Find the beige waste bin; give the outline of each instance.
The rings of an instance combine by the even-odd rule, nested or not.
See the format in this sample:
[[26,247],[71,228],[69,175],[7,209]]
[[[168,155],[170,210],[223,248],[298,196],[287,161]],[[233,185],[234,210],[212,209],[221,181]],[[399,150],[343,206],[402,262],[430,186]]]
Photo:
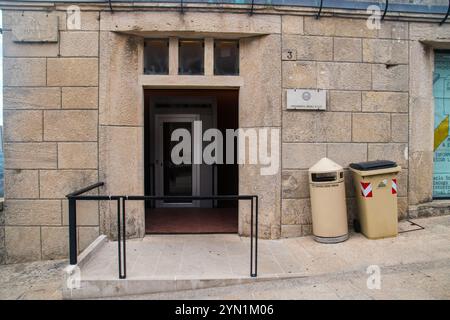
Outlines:
[[396,236],[398,232],[397,195],[398,190],[397,185],[397,175],[401,168],[395,162],[383,160],[364,162],[350,164],[350,169],[353,173],[353,178],[355,187],[358,206],[358,222],[362,233],[369,239],[376,239]]
[[323,243],[335,243],[344,241],[348,239],[348,232],[347,215],[345,191],[344,174],[343,168],[339,165],[327,158],[323,158],[309,169],[310,194],[311,200],[312,218],[313,234],[316,241]]

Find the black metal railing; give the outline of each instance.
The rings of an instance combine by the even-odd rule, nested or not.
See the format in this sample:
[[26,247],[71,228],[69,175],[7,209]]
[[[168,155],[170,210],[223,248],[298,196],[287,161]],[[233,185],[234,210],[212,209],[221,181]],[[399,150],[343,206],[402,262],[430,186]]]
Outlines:
[[257,195],[224,195],[202,196],[161,196],[119,195],[85,195],[84,193],[105,185],[102,181],[84,188],[76,191],[66,196],[69,203],[69,257],[71,266],[77,264],[77,243],[76,220],[76,201],[117,201],[117,231],[118,253],[118,259],[119,279],[126,279],[126,202],[131,201],[141,201],[170,200],[175,201],[214,200],[235,200],[250,201],[250,208],[251,212],[250,219],[250,277],[257,277],[258,247],[258,213],[259,211]]

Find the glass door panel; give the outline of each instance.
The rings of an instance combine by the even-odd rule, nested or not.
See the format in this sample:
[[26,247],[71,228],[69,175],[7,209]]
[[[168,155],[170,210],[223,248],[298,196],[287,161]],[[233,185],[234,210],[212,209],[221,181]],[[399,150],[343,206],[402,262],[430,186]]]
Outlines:
[[[164,196],[192,196],[193,192],[192,174],[193,171],[192,164],[178,164],[174,164],[172,160],[171,153],[174,146],[180,142],[176,141],[171,141],[172,132],[177,129],[186,129],[192,134],[192,122],[163,122],[163,129],[162,143],[163,149],[163,176]],[[164,200],[167,203],[184,203],[188,202],[190,203],[193,201]],[[191,163],[192,163],[192,149],[191,151]],[[179,155],[183,158],[183,153]]]

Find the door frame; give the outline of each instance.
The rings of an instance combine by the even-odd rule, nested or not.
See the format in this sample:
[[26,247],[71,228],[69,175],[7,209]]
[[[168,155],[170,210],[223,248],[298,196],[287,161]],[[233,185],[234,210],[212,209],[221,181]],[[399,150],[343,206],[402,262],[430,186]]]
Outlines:
[[[201,121],[205,116],[210,117],[211,128],[217,128],[217,97],[206,90],[199,95],[191,95],[187,92],[180,95],[171,95],[171,90],[167,90],[167,93],[159,93],[148,100],[148,112],[147,116],[150,120],[147,127],[149,131],[145,136],[150,136],[150,140],[153,145],[153,152],[149,152],[147,155],[153,166],[151,176],[145,178],[154,182],[149,185],[150,194],[157,195],[158,183],[156,172],[156,163],[155,155],[159,146],[155,139],[156,129],[156,124],[155,120],[157,116],[170,116],[198,114]],[[171,112],[160,110],[158,111],[156,107],[159,104],[174,104],[187,105],[206,104],[210,106],[208,111],[201,111],[186,109],[176,108]],[[201,165],[197,165],[199,169],[199,177],[200,181],[199,186],[198,195],[210,195],[210,192],[204,192],[203,185],[205,178],[202,176],[205,170],[206,163]],[[218,173],[215,167],[211,167],[211,173],[213,182],[211,187],[215,194],[217,194],[218,186]],[[198,207],[213,207],[213,201],[211,200],[201,200]],[[155,200],[149,207],[158,207]],[[201,152],[203,152],[204,142],[203,145]],[[206,129],[203,125],[203,131]]]
[[[162,130],[163,123],[170,122],[188,122],[192,123],[192,148],[193,152],[196,150],[202,151],[202,148],[194,148],[194,143],[199,140],[194,135],[193,125],[194,121],[200,120],[200,114],[155,114],[155,132],[154,136],[155,138],[154,142],[155,148],[155,173],[156,187],[155,194],[158,196],[164,196],[164,171],[161,169],[164,162],[163,155],[163,142],[162,144],[163,134]],[[200,192],[200,169],[198,164],[192,164],[192,196],[198,196]],[[184,203],[166,203],[162,200],[155,201],[155,207],[200,207],[200,201],[196,200]]]

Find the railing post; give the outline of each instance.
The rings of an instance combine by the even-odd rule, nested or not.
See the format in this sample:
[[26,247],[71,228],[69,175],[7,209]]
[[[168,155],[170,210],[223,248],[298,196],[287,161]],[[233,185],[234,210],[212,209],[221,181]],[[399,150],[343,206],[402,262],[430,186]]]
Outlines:
[[253,247],[253,227],[254,221],[253,217],[254,213],[254,199],[255,198],[251,197],[251,208],[250,227],[250,276],[253,277],[254,277],[253,266],[253,254],[254,256]]
[[70,250],[69,254],[70,262],[71,265],[76,265],[77,263],[77,238],[76,231],[77,233],[76,226],[76,199],[71,197],[68,198],[69,212],[69,246]]
[[258,231],[259,225],[258,227],[259,221],[258,223],[259,209],[259,200],[257,195],[255,198],[256,199],[255,208],[256,210],[255,215],[255,272],[254,276],[257,277],[258,255]]
[[258,213],[259,209],[258,204],[258,196],[252,195],[251,198],[251,208],[250,231],[250,277],[257,277],[258,252]]
[[119,279],[123,279],[122,258],[121,238],[121,234],[122,230],[121,225],[121,201],[120,203],[121,198],[119,197],[117,200],[117,232],[118,252],[118,259],[119,275]]
[[[126,277],[126,231],[126,199],[124,198],[122,198],[122,229],[123,227],[122,234],[122,238],[123,244],[122,242],[123,252],[123,279],[127,278]],[[125,197],[128,199],[128,196]]]

